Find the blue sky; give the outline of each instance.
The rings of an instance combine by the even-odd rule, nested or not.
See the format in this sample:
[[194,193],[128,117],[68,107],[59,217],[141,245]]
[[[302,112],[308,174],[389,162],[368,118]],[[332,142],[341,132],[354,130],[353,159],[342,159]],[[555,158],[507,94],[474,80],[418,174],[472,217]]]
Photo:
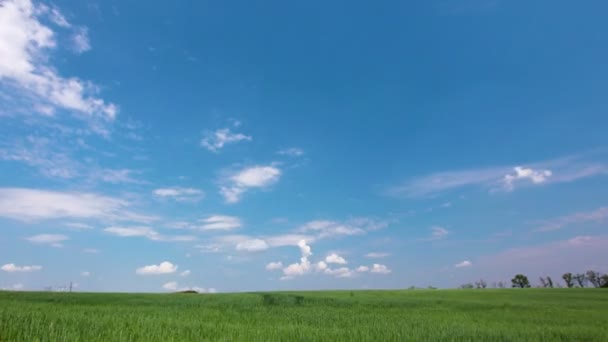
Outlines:
[[0,289],[59,289],[72,282],[82,291],[171,291],[188,288],[206,291],[359,288],[452,287],[482,278],[489,283],[509,280],[514,273],[525,272],[530,278],[595,269],[606,273],[608,201],[608,105],[605,94],[608,84],[608,28],[605,2],[465,0],[457,1],[316,2],[252,1],[167,3],[4,0],[0,12]]

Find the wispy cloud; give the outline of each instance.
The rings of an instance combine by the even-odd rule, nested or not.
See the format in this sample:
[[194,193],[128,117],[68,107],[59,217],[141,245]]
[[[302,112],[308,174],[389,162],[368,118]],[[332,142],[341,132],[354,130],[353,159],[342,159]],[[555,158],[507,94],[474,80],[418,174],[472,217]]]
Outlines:
[[253,137],[245,135],[241,133],[233,133],[230,128],[222,128],[224,129],[219,129],[213,132],[207,132],[203,138],[200,142],[201,146],[212,152],[218,153],[225,145],[230,144],[237,143],[243,141],[251,141]]
[[132,204],[125,200],[91,193],[73,192],[62,192],[36,189],[14,188],[0,188],[0,216],[22,221],[36,221],[48,219],[68,218],[95,219],[123,221],[148,222],[155,221],[156,217],[134,213],[127,209]]
[[534,230],[540,232],[546,232],[558,230],[570,225],[577,224],[592,222],[603,222],[608,220],[608,207],[602,207],[592,211],[581,212],[559,217],[539,223],[541,225]]
[[241,220],[237,217],[222,215],[212,215],[202,220],[202,224],[199,229],[206,230],[221,230],[225,231],[229,230],[233,230],[242,226]]
[[280,178],[282,174],[281,170],[277,166],[268,165],[266,166],[255,166],[245,168],[231,175],[224,180],[225,185],[220,187],[220,193],[224,198],[226,203],[236,203],[240,201],[245,192],[251,189],[262,189],[267,188],[276,183]]
[[187,235],[165,235],[161,234],[149,227],[143,226],[122,227],[112,226],[104,229],[105,232],[114,235],[121,237],[143,237],[153,241],[172,242],[184,242],[197,240],[195,236]]
[[463,261],[458,263],[454,265],[457,268],[463,268],[470,267],[472,266],[472,262],[469,261],[469,260],[465,260]]
[[0,267],[0,270],[7,272],[31,272],[38,271],[42,270],[42,266],[37,265],[19,266],[16,265],[12,263],[8,263],[10,264],[4,264],[4,265]]
[[62,242],[68,240],[69,238],[68,236],[60,234],[40,234],[36,235],[25,238],[28,241],[35,244],[44,244],[49,245],[55,247],[61,247],[63,246]]
[[2,20],[0,27],[0,37],[11,37],[0,41],[0,81],[4,86],[12,88],[18,94],[20,99],[29,99],[33,108],[45,108],[41,111],[43,115],[52,115],[56,109],[65,109],[73,112],[79,117],[89,121],[96,127],[98,132],[104,132],[102,126],[107,123],[113,121],[118,111],[117,106],[97,96],[99,91],[98,87],[90,82],[81,80],[75,77],[63,78],[50,63],[51,59],[45,57],[57,46],[56,33],[39,19],[47,17],[56,25],[62,28],[71,26],[57,8],[50,10],[48,6],[35,4],[28,0],[6,0],[0,7],[0,16]]
[[540,162],[533,163],[526,165],[506,166],[487,168],[440,172],[411,179],[400,185],[391,187],[387,192],[389,195],[411,197],[423,197],[436,195],[447,191],[470,186],[478,186],[491,191],[512,191],[521,186],[553,184],[575,181],[584,178],[608,174],[608,165],[588,160],[588,155],[579,155]]
[[154,195],[163,198],[169,198],[181,202],[196,202],[200,200],[204,197],[204,193],[202,190],[193,188],[173,187],[166,188],[158,188],[153,191]]
[[290,148],[288,148],[282,149],[277,151],[277,154],[282,155],[294,157],[298,157],[304,155],[304,151],[302,149],[294,147]]
[[384,258],[390,255],[389,253],[379,252],[371,252],[365,255],[368,258]]
[[431,233],[430,237],[421,239],[421,240],[426,241],[434,241],[443,239],[449,235],[450,233],[448,230],[443,227],[439,226],[434,226],[430,228],[431,232]]

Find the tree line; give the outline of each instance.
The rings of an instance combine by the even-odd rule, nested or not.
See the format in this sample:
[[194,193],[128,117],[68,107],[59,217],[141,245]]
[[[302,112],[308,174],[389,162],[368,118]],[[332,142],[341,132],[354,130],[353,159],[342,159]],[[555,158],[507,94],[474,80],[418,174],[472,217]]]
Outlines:
[[[571,288],[578,287],[583,288],[587,287],[602,288],[608,288],[608,274],[602,274],[599,272],[590,270],[584,273],[578,273],[574,274],[569,272],[562,275],[562,278],[567,288]],[[511,280],[511,288],[530,288],[531,284],[527,276],[523,274],[516,274]],[[562,287],[562,285],[557,281],[555,281],[549,276],[539,278],[540,282],[539,287],[547,288]],[[482,279],[473,283],[462,284],[459,288],[470,289],[476,288],[479,289],[487,288],[487,282]],[[498,288],[506,288],[506,283],[501,281],[493,283],[493,287]]]

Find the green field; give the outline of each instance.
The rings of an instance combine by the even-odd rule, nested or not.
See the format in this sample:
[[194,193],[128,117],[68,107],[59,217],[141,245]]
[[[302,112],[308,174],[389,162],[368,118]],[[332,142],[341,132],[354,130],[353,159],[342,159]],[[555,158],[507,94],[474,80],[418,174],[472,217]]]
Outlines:
[[203,340],[226,341],[357,341],[362,340],[375,341],[436,340],[459,341],[471,340],[512,341],[608,341],[608,291],[601,289],[487,289],[483,290],[428,290],[291,292],[218,294],[110,294],[86,293],[0,292],[0,341],[199,341]]

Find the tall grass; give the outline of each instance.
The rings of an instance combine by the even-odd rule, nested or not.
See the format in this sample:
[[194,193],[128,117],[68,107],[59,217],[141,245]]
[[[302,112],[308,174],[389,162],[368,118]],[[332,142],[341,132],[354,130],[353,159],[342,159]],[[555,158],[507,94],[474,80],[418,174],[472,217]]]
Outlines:
[[540,289],[510,290],[474,291],[459,290],[287,292],[200,295],[184,294],[109,294],[85,293],[0,292],[0,341],[263,341],[390,341],[421,340],[478,341],[489,340],[512,341],[608,341],[608,291],[591,289]]

